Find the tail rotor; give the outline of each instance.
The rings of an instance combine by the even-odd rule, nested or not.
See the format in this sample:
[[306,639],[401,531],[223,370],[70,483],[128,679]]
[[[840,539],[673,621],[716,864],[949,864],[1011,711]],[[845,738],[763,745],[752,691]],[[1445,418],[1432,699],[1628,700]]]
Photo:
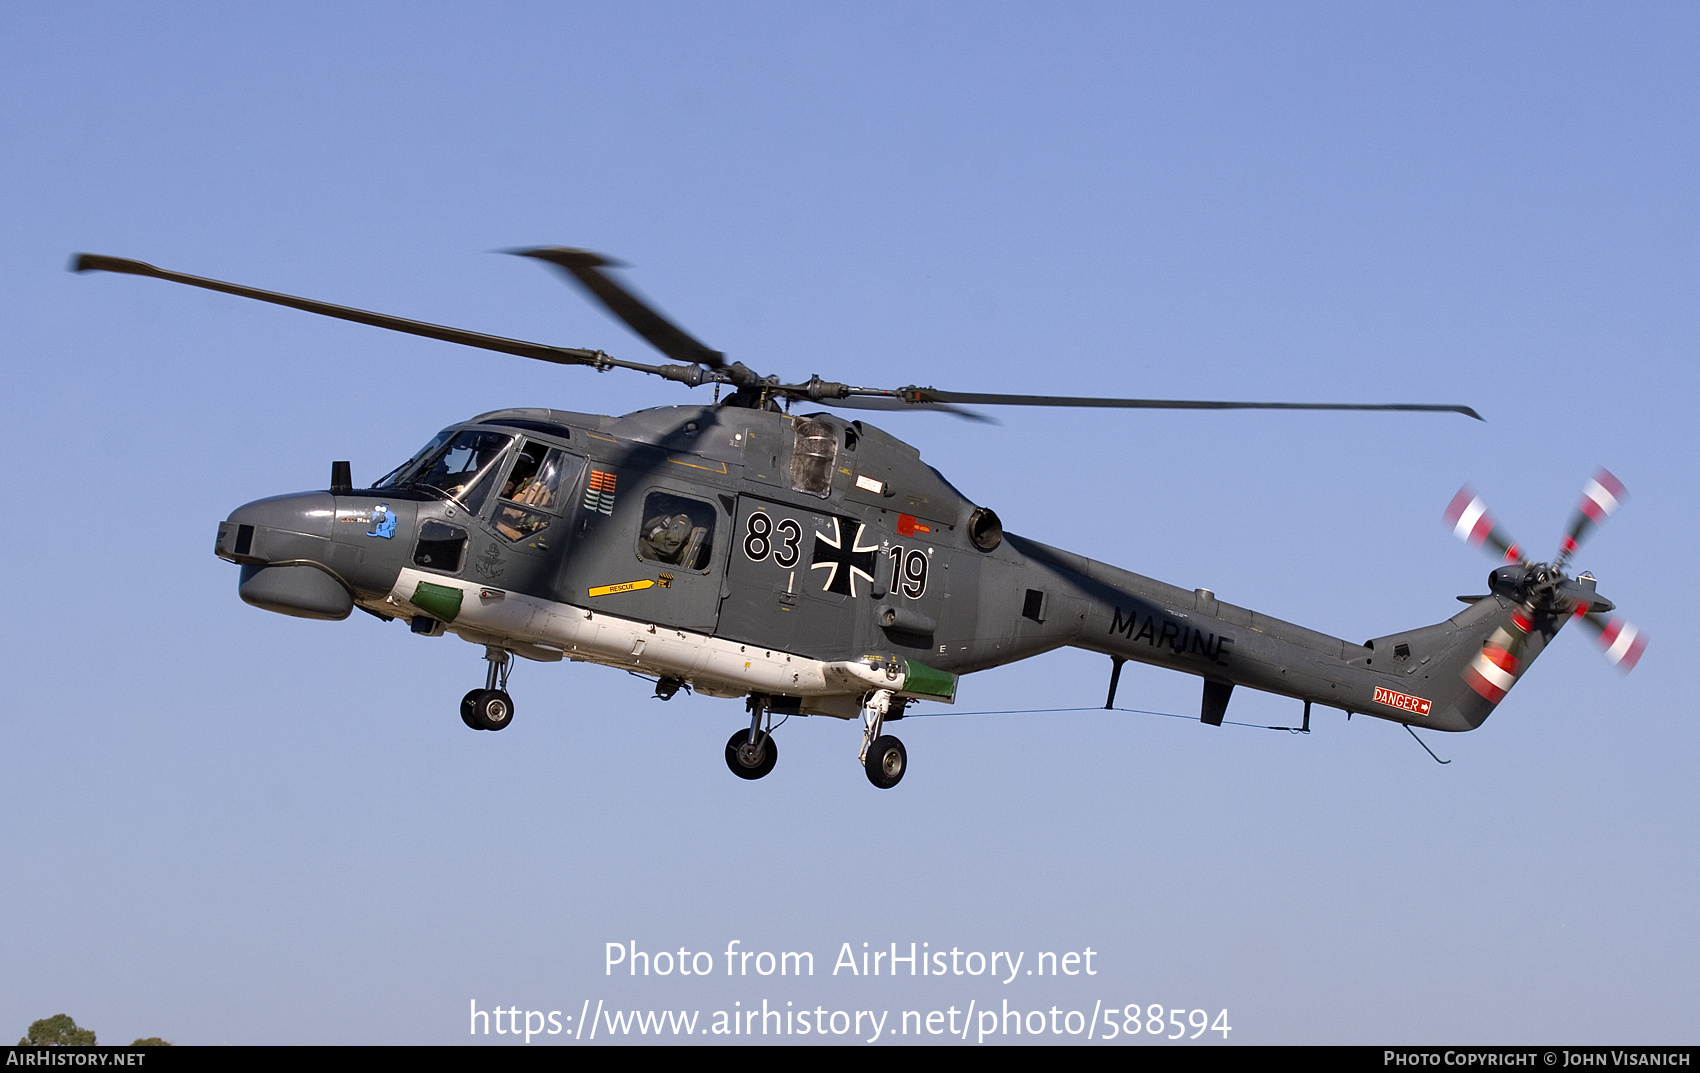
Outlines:
[[1592,530],[1618,509],[1627,496],[1623,483],[1602,467],[1587,484],[1554,562],[1534,564],[1490,515],[1483,500],[1467,486],[1461,488],[1444,513],[1446,523],[1460,539],[1498,554],[1503,564],[1488,576],[1493,593],[1517,602],[1508,624],[1496,629],[1462,673],[1467,685],[1491,703],[1497,703],[1510,689],[1523,667],[1522,650],[1539,619],[1553,624],[1543,630],[1549,636],[1568,616],[1582,619],[1597,635],[1607,660],[1625,674],[1635,666],[1646,648],[1647,636],[1625,620],[1611,615],[1615,605],[1595,592],[1595,577],[1585,572],[1574,579],[1565,574],[1565,566]]

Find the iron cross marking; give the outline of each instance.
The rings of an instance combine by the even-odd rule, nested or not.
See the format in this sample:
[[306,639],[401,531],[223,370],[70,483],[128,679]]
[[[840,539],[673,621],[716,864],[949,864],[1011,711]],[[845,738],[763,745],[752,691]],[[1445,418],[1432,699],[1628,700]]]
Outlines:
[[[865,548],[862,543],[865,524],[830,515],[832,524],[831,536],[816,530],[811,570],[829,570],[822,591],[857,597],[855,579],[859,576],[871,586],[880,546],[877,542]],[[849,525],[855,525],[855,535],[847,549],[842,534]]]

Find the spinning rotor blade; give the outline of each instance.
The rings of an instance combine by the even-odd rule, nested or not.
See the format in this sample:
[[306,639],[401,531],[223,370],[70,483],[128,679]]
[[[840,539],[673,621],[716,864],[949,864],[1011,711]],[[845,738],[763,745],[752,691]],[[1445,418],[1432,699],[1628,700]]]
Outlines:
[[1463,669],[1462,679],[1478,694],[1493,704],[1499,703],[1514,684],[1524,665],[1521,657],[1524,645],[1532,629],[1534,610],[1527,603],[1513,611],[1508,627],[1496,628],[1474,660]]
[[606,356],[591,350],[554,347],[422,322],[165,270],[139,261],[93,254],[77,254],[71,267],[75,272],[102,271],[146,276],[249,298],[368,325],[455,343],[568,365],[593,365]]
[[624,323],[663,353],[687,364],[653,365],[616,359],[599,350],[558,347],[443,326],[162,269],[139,261],[92,254],[77,254],[71,267],[76,272],[103,271],[146,276],[261,301],[385,329],[564,365],[586,365],[602,370],[615,367],[644,372],[693,387],[710,382],[738,386],[741,405],[764,405],[779,399],[861,409],[894,411],[924,409],[951,413],[970,420],[990,421],[965,405],[1143,409],[1455,412],[1481,421],[1481,416],[1468,406],[1429,404],[1355,404],[1105,398],[951,392],[913,385],[896,389],[858,387],[813,377],[807,383],[787,385],[761,375],[695,339],[602,270],[618,263],[593,252],[563,246],[507,251],[551,263],[571,277]]
[[511,249],[505,252],[546,261],[560,268],[604,305],[607,309],[660,352],[676,360],[718,370],[725,365],[723,353],[708,347],[671,322],[657,310],[600,270],[606,267],[621,267],[620,263],[590,251],[563,247]]
[[1477,412],[1468,406],[1441,404],[1355,404],[1143,399],[1000,394],[941,391],[930,387],[910,386],[894,390],[850,388],[851,394],[897,398],[911,405],[932,404],[950,404],[1145,409],[1363,411],[1453,412],[1483,421]]
[[1647,636],[1625,620],[1614,616],[1608,620],[1605,615],[1597,613],[1586,613],[1577,615],[1596,632],[1605,657],[1621,672],[1626,674],[1634,668],[1644,652],[1647,644]]
[[998,424],[996,419],[966,408],[947,403],[910,403],[898,399],[874,397],[848,397],[823,401],[824,405],[841,408],[892,412],[899,411],[925,410],[947,413],[979,423]]
[[1505,561],[1526,564],[1521,548],[1496,524],[1488,512],[1484,501],[1466,485],[1453,498],[1444,515],[1446,522],[1460,539],[1478,546],[1487,545],[1500,553]]
[[75,272],[104,271],[150,277],[221,292],[376,327],[564,365],[585,365],[598,368],[617,367],[647,372],[694,386],[702,381],[701,371],[677,366],[657,366],[614,359],[601,351],[551,346],[433,324],[161,269],[139,261],[94,254],[77,254],[70,267]]
[[1580,545],[1592,528],[1614,513],[1627,497],[1627,492],[1621,482],[1607,470],[1600,468],[1585,488],[1568,531],[1562,542],[1556,564],[1561,568]]

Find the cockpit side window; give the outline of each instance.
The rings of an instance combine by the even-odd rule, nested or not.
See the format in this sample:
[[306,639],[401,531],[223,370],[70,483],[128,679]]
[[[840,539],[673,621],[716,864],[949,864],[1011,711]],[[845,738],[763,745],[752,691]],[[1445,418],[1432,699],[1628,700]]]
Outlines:
[[503,488],[502,499],[550,511],[558,511],[562,500],[563,477],[568,473],[569,462],[577,460],[561,451],[533,441],[527,441],[520,450]]
[[646,498],[638,540],[638,554],[641,559],[694,571],[706,570],[712,557],[716,510],[708,503],[663,492],[653,492]]
[[574,484],[583,465],[582,459],[541,443],[527,441],[519,450],[505,481],[493,523],[499,533],[511,541],[523,540],[544,529],[563,506],[568,489]]
[[830,498],[833,472],[838,447],[837,436],[833,427],[825,422],[810,418],[795,421],[795,443],[792,462],[791,482],[793,490],[823,498]]

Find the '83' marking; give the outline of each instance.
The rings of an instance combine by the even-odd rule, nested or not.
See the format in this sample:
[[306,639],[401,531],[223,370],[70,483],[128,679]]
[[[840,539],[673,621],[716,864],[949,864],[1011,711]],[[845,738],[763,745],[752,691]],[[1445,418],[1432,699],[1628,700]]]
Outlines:
[[765,511],[755,511],[748,516],[743,546],[746,557],[755,562],[765,561],[771,553],[776,564],[785,569],[795,567],[800,560],[801,526],[795,521],[786,517],[775,523]]

